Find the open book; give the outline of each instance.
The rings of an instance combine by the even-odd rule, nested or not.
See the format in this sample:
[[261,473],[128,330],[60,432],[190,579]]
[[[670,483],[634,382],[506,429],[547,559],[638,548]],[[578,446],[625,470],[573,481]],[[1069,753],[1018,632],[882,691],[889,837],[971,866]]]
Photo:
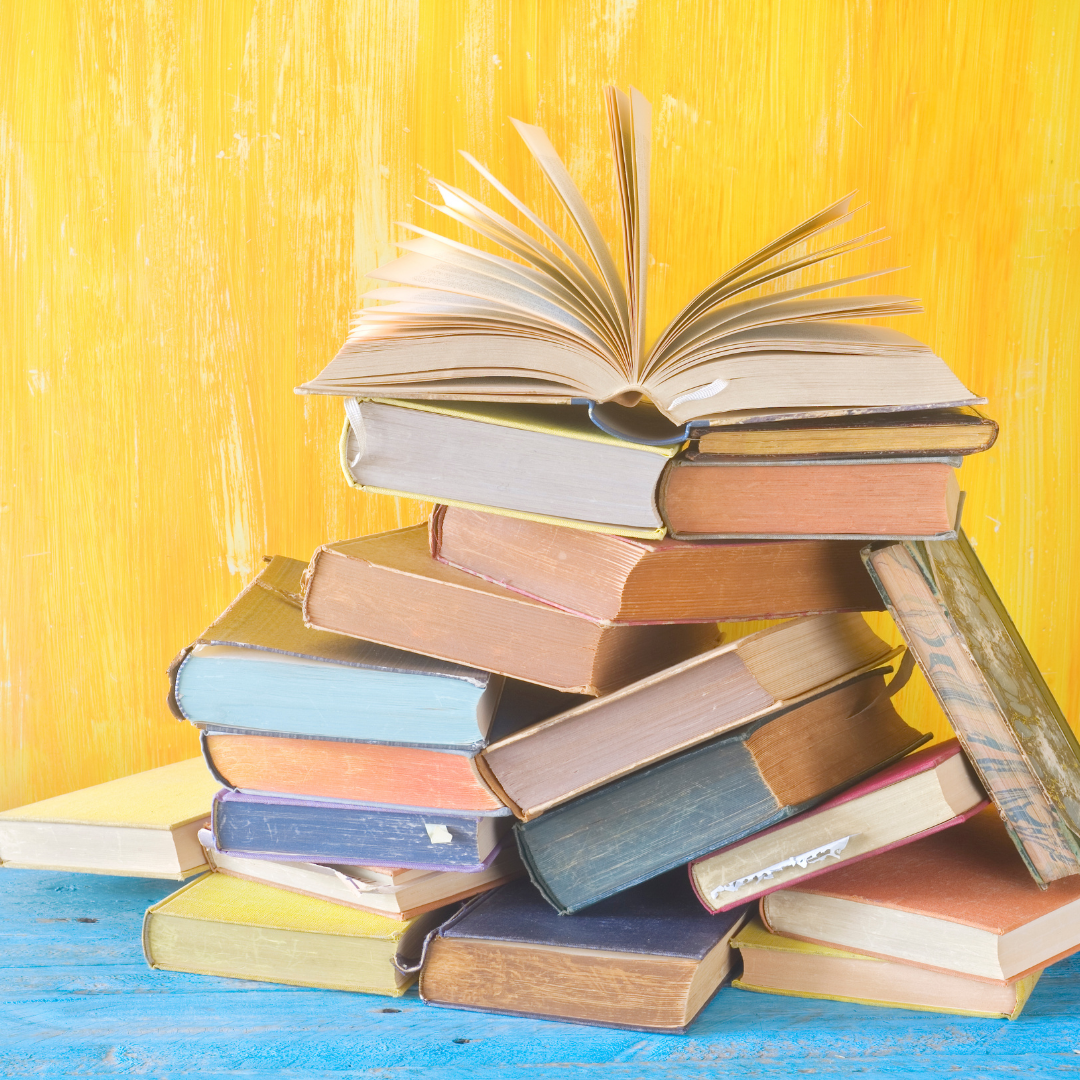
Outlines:
[[[645,341],[651,109],[643,94],[607,87],[605,94],[622,215],[623,275],[581,193],[545,134],[538,127],[512,121],[580,234],[588,261],[473,157],[463,156],[546,242],[455,187],[433,180],[445,204],[433,208],[504,250],[510,257],[496,255],[416,226],[406,226],[418,236],[399,245],[406,253],[369,275],[393,286],[369,291],[364,299],[382,302],[362,309],[345,344],[326,368],[298,392],[397,398],[589,403],[595,422],[620,434],[642,427],[640,416],[653,417],[652,431],[677,437],[670,424],[707,426],[793,417],[964,406],[981,403],[928,347],[895,330],[837,320],[877,318],[921,311],[912,298],[890,295],[824,295],[888,271],[875,271],[772,292],[762,291],[807,268],[877,242],[871,233],[808,251],[808,243],[852,219],[851,194],[826,208],[729,270],[690,301],[649,347]],[[659,409],[627,410],[645,400]]]

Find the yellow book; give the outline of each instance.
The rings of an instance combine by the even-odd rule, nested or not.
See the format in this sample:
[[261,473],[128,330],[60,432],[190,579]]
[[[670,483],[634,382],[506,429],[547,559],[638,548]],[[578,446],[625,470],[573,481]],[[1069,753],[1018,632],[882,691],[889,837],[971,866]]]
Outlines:
[[204,852],[197,838],[198,829],[209,819],[213,796],[220,789],[201,757],[157,768],[12,809],[0,813],[0,861],[4,866],[180,880],[207,869]]
[[755,916],[732,939],[732,946],[742,951],[743,975],[731,983],[734,987],[757,992],[981,1017],[1014,1019],[1020,1014],[1042,972],[1038,970],[1004,985],[958,974],[951,974],[787,938],[769,933]]
[[667,533],[655,499],[660,477],[681,446],[650,446],[621,439],[597,429],[580,406],[349,399],[346,404],[346,419],[339,446],[341,468],[349,485],[365,491],[431,501],[572,528],[643,538],[661,538]]
[[269,982],[396,996],[402,995],[418,976],[401,974],[392,962],[395,957],[414,960],[428,931],[446,917],[446,907],[405,921],[362,911],[244,879],[213,872],[197,879],[148,909],[143,923],[143,951],[152,968]]

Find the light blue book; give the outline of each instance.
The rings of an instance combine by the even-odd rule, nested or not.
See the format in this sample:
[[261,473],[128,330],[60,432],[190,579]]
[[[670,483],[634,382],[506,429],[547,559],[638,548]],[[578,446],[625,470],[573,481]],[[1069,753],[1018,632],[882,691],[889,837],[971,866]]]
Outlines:
[[345,636],[306,628],[298,601],[304,563],[277,556],[208,629],[179,655],[170,668],[171,688],[169,702],[175,714],[208,731],[281,735],[429,747],[472,754],[496,738],[570,707],[583,699],[483,671]]

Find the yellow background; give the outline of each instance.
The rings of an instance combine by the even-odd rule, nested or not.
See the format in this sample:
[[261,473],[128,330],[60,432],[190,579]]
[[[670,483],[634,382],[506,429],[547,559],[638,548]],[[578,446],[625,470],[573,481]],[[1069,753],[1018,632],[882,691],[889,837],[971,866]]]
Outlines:
[[[964,465],[967,529],[1068,716],[1080,716],[1077,396],[1080,73],[1080,3],[915,0],[878,3],[770,0],[492,3],[335,0],[59,0],[5,5],[0,16],[0,295],[4,299],[0,473],[1,806],[11,806],[194,754],[196,733],[167,714],[165,669],[173,654],[219,613],[270,551],[306,559],[319,543],[420,520],[424,507],[348,491],[336,468],[341,402],[293,396],[292,386],[315,374],[340,344],[370,268],[392,256],[395,219],[425,220],[430,174],[485,194],[455,151],[467,148],[562,225],[505,116],[544,125],[614,240],[615,208],[600,91],[605,82],[638,86],[655,104],[652,326],[722,269],[853,187],[870,202],[862,221],[888,227],[892,242],[842,267],[907,266],[877,287],[922,297],[928,313],[893,323],[932,344],[1003,425],[996,449]],[[924,684],[900,699],[909,721],[944,730]]]

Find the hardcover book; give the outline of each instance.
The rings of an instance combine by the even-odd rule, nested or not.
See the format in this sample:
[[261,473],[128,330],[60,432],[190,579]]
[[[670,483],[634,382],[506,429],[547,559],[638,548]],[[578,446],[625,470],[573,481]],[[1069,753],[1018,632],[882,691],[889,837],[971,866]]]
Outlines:
[[995,810],[991,808],[961,824],[765,896],[761,902],[761,918],[767,930],[785,936],[1002,984],[1040,969],[1080,949],[1080,878],[1053,882],[1043,889],[1032,881]]
[[929,738],[907,725],[893,709],[882,674],[872,674],[777,716],[765,718],[582,796],[515,827],[522,856],[535,884],[555,908],[571,913],[811,807],[830,794],[893,762]]
[[862,554],[875,583],[1032,874],[1037,882],[1051,882],[1080,872],[1080,746],[968,540],[962,533],[955,541],[933,544],[910,543],[868,546]]
[[436,506],[430,520],[431,554],[438,560],[519,593],[586,617],[623,623],[748,621],[836,611],[878,611],[884,606],[860,560],[860,541],[789,540],[785,541],[708,541],[644,540],[519,519],[452,506]]
[[953,539],[960,494],[953,466],[960,464],[961,458],[906,458],[887,461],[849,458],[828,461],[731,458],[689,454],[676,459],[662,477],[657,500],[671,535],[677,538],[773,537]]
[[779,995],[1010,1020],[1017,1019],[1042,974],[1041,969],[999,985],[950,973],[934,971],[863,954],[821,946],[768,933],[757,918],[752,918],[740,929],[731,944],[740,952],[743,971],[731,984],[738,989]]
[[575,698],[480,670],[304,626],[299,592],[305,564],[277,555],[200,637],[180,653],[170,668],[170,706],[177,716],[214,731],[266,733],[432,747],[476,753],[493,734],[495,738],[573,705]]
[[507,805],[525,821],[569,800],[680,751],[761,718],[776,715],[885,664],[896,652],[871,631],[860,614],[808,616],[770,627],[656,673],[604,697],[590,701],[490,745],[478,762]]
[[852,195],[839,200],[722,274],[680,311],[650,347],[645,338],[649,216],[651,109],[642,94],[607,88],[605,94],[623,225],[623,276],[599,227],[553,146],[538,127],[512,121],[573,224],[589,256],[589,262],[473,157],[464,157],[544,240],[458,189],[434,180],[445,216],[505,251],[509,258],[409,225],[417,237],[401,244],[405,255],[371,272],[393,286],[364,294],[380,304],[362,309],[345,345],[324,370],[298,391],[372,397],[464,399],[565,403],[584,400],[612,403],[606,418],[593,409],[597,422],[625,426],[633,421],[628,406],[647,396],[674,427],[697,419],[716,423],[853,410],[882,411],[964,406],[981,403],[928,347],[894,330],[845,322],[919,311],[912,298],[886,295],[822,296],[826,292],[886,273],[880,270],[761,294],[797,272],[875,242],[871,233],[810,251],[799,246],[852,219]]
[[716,645],[716,626],[700,624],[649,625],[645,626],[606,623],[575,616],[432,560],[429,553],[426,524],[324,546],[316,551],[306,575],[303,600],[304,619],[310,626],[474,666],[567,692],[599,696]]
[[696,448],[703,454],[744,457],[769,456],[803,458],[844,456],[886,457],[920,455],[965,455],[985,451],[993,445],[998,435],[998,424],[972,407],[931,411],[810,419],[717,428],[702,433]]
[[404,922],[222,874],[215,873],[202,876],[148,909],[143,922],[143,951],[148,964],[156,969],[401,997],[416,978],[401,974],[392,960],[406,963],[418,955],[426,933],[445,916],[445,908]]
[[955,739],[913,753],[815,808],[690,863],[689,872],[696,893],[708,911],[722,911],[832,870],[965,821],[987,806],[987,797]]
[[0,813],[0,861],[4,866],[180,880],[207,869],[197,832],[210,816],[212,800],[219,787],[200,758],[194,758],[68,793]]
[[212,829],[216,848],[228,855],[252,859],[398,867],[434,871],[479,872],[491,864],[513,821],[508,810],[480,813],[416,808],[387,808],[354,803],[292,799],[227,791],[220,791],[213,802]]
[[556,914],[526,880],[489,892],[444,924],[430,943],[421,977],[420,994],[427,1003],[491,1012],[650,1031],[683,1032],[729,975],[733,958],[728,941],[747,916],[746,908],[712,919],[697,907],[679,875],[667,875],[606,900],[569,920]]
[[348,484],[361,489],[486,509],[519,518],[642,537],[662,537],[665,527],[656,507],[655,492],[661,474],[680,446],[656,447],[624,440],[597,429],[582,406],[346,400],[347,421],[341,439],[341,463]]
[[213,834],[207,829],[199,832],[208,865],[218,872],[398,920],[410,919],[493,888],[525,874],[514,844],[503,844],[494,860],[483,870],[469,873],[402,868],[292,862],[238,857],[219,851],[214,844]]

